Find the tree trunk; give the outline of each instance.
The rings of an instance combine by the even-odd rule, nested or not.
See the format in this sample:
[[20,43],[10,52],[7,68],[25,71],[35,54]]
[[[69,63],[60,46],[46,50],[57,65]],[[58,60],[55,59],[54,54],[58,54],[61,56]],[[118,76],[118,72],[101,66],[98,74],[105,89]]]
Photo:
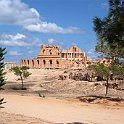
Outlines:
[[106,86],[105,96],[107,96],[108,92],[109,84],[108,82],[109,78],[107,77],[106,83],[105,87]]
[[23,90],[23,79],[21,75],[22,87],[21,89]]

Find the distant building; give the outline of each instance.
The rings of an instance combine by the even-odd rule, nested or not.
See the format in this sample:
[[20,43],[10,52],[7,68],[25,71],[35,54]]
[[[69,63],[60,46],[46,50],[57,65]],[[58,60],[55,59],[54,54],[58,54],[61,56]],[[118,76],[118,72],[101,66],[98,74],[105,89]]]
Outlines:
[[11,69],[16,66],[17,66],[15,62],[4,62],[5,66],[4,68],[7,69]]
[[76,46],[72,46],[72,47],[66,50],[60,50],[58,46],[54,45],[42,45],[40,51],[40,53],[37,58],[31,59],[25,59],[21,60],[20,65],[23,66],[27,66],[31,68],[68,68],[73,66],[75,62],[76,63],[86,63],[91,61],[91,58],[85,56],[85,52]]

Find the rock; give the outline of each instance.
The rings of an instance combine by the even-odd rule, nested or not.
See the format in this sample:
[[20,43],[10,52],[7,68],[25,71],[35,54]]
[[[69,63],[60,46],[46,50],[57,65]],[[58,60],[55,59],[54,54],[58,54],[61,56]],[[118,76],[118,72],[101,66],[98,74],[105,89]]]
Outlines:
[[79,99],[81,102],[85,102],[90,103],[94,101],[95,100],[97,99],[95,97],[91,97],[85,96],[87,97],[83,96],[83,97],[79,97]]
[[67,78],[67,76],[65,75],[59,75],[59,79],[57,80],[66,80]]
[[82,80],[86,81],[90,81],[90,75],[88,73],[84,74],[80,72],[78,72],[72,73],[72,71],[69,75],[69,78],[77,81],[82,81]]

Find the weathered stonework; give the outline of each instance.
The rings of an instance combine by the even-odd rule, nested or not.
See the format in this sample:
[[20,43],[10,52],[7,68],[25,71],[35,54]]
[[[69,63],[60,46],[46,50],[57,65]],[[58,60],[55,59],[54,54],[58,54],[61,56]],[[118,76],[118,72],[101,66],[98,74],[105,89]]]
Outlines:
[[50,69],[55,68],[53,69],[58,68],[68,68],[74,66],[74,63],[86,63],[91,61],[91,58],[89,57],[85,57],[85,52],[81,50],[81,49],[76,46],[72,46],[70,49],[66,50],[64,50],[60,51],[59,47],[55,45],[42,45],[41,48],[40,53],[37,58],[32,59],[28,60],[27,59],[25,60],[21,60],[20,65],[23,66],[27,66],[31,68],[52,68]]
[[7,69],[11,69],[16,66],[17,66],[15,62],[5,62],[4,65],[5,63],[5,67],[3,68]]

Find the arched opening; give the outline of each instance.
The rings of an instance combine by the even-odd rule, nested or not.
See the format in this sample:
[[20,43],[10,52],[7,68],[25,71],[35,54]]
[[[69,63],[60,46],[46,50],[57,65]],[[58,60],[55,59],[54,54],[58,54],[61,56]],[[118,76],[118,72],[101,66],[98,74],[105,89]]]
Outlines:
[[52,65],[52,60],[50,60],[50,65]]
[[74,52],[76,52],[77,48],[75,47],[73,47]]
[[63,54],[62,52],[61,57],[64,58],[64,53]]
[[45,49],[43,49],[43,55],[45,53]]
[[37,60],[37,64],[39,65],[39,60]]
[[87,64],[91,64],[91,62],[87,62]]
[[44,66],[46,63],[46,61],[44,59],[43,62]]
[[27,60],[28,64],[29,66],[29,60]]
[[59,62],[60,61],[56,60],[57,68],[59,67]]
[[49,50],[49,54],[52,55],[52,50]]
[[59,65],[59,61],[57,60],[56,59],[56,64]]

